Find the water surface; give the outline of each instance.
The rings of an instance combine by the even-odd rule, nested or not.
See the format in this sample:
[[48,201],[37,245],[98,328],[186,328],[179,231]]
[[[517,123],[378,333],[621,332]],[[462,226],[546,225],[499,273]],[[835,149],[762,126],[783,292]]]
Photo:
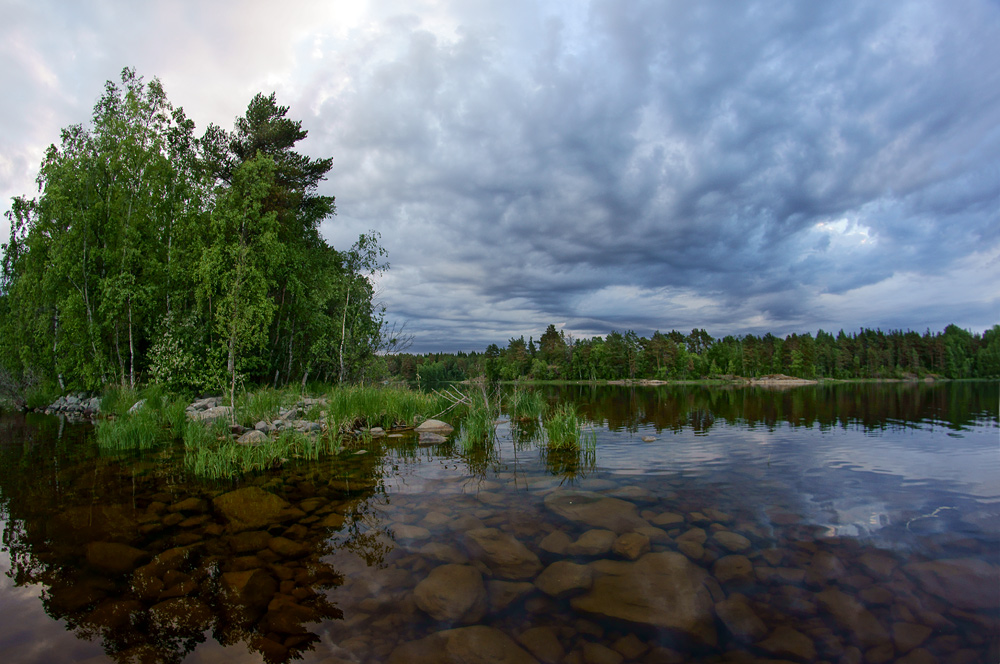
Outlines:
[[0,417],[0,514],[3,520],[0,645],[6,662],[281,662],[484,661],[489,652],[511,661],[620,662],[745,661],[996,662],[1000,616],[1000,445],[996,383],[807,386],[789,389],[678,387],[545,387],[547,400],[574,400],[596,437],[596,447],[567,453],[548,450],[538,422],[501,422],[496,445],[466,453],[454,442],[422,448],[412,436],[372,441],[320,462],[289,461],[282,470],[225,484],[196,481],[185,473],[178,446],[139,455],[110,454],[97,449],[91,427],[37,414]]

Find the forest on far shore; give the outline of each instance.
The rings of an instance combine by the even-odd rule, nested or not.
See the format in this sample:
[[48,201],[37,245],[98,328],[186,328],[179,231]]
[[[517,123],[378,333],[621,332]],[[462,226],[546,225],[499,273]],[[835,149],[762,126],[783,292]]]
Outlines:
[[473,352],[412,354],[402,353],[387,357],[389,373],[406,380],[453,381],[482,376],[499,380],[614,380],[629,379],[690,380],[732,377],[754,378],[776,373],[809,379],[897,379],[930,377],[956,379],[1000,377],[1000,325],[996,325],[979,335],[950,324],[943,332],[862,329],[857,332],[791,334],[783,338],[772,335],[726,336],[715,340],[705,329],[694,329],[688,334],[674,331],[642,337],[631,331],[613,331],[604,337],[576,340],[550,325],[538,339],[511,338],[505,349],[491,343],[482,353]]

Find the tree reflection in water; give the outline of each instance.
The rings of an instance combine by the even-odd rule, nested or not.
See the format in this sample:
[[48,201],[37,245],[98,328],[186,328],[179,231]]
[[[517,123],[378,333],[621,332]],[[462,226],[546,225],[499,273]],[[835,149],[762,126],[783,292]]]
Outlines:
[[[377,567],[393,547],[371,504],[382,492],[380,454],[354,457],[334,477],[329,468],[310,467],[302,472],[259,477],[242,487],[190,484],[155,465],[131,459],[101,457],[84,444],[82,428],[69,440],[49,430],[55,418],[6,418],[0,461],[4,547],[11,559],[8,575],[17,586],[41,584],[44,611],[86,640],[99,640],[106,654],[117,662],[180,662],[209,636],[223,646],[243,644],[269,662],[285,662],[314,647],[319,638],[313,630],[323,621],[342,618],[342,613],[325,592],[342,584],[341,574],[323,559],[334,551],[332,535],[340,531],[336,546],[353,552]],[[82,453],[85,458],[68,462],[65,458]]]

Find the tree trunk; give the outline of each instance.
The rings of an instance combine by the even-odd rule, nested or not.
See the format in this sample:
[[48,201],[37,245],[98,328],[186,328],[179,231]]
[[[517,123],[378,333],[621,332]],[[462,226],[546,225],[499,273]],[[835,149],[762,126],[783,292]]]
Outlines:
[[349,306],[351,288],[348,288],[342,320],[342,330],[339,354],[340,366],[339,383],[343,383],[345,367],[344,366],[344,345],[346,334],[346,323],[347,313]]
[[130,363],[129,373],[130,381],[130,387],[134,389],[135,387],[135,355],[133,329],[132,312],[132,299],[129,295],[128,302],[129,332],[129,341]]

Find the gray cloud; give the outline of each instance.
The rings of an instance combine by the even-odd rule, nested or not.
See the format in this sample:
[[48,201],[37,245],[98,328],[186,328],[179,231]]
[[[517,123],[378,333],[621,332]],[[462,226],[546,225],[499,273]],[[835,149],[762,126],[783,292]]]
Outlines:
[[[257,89],[274,89],[310,131],[304,150],[336,160],[326,191],[337,196],[339,214],[323,230],[341,248],[372,227],[381,231],[394,268],[379,283],[391,317],[408,323],[420,350],[478,349],[555,323],[578,335],[704,326],[714,334],[771,331],[778,333],[870,325],[939,329],[950,322],[981,329],[1000,319],[994,284],[1000,276],[1000,83],[999,9],[985,0],[954,6],[935,3],[658,2],[584,3],[374,3],[346,18],[317,2],[276,18],[261,7],[213,6],[195,20],[190,2],[127,16],[98,12],[62,20],[43,38],[39,20],[56,12],[50,6],[6,29],[32,48],[14,55],[38,66],[5,73],[5,87],[23,92],[28,111],[2,110],[0,191],[18,194],[41,146],[57,138],[45,113],[64,124],[85,120],[102,81],[128,63],[163,79],[169,95],[203,127],[211,120],[226,125]],[[142,39],[154,22],[175,39],[173,44]],[[55,42],[75,45],[75,58],[48,55]],[[84,44],[104,45],[88,55]]]

